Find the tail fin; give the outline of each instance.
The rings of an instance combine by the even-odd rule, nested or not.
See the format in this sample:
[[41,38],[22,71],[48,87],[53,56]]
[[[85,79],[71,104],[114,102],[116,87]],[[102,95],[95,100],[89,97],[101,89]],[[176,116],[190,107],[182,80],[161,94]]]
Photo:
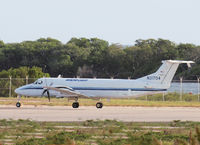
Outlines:
[[155,73],[148,75],[138,79],[136,80],[141,80],[146,82],[157,83],[166,85],[170,85],[171,82],[174,76],[179,65],[179,64],[184,63],[186,63],[190,68],[190,64],[195,62],[191,61],[187,61],[173,60],[172,60],[166,60],[161,62],[164,63],[161,66]]

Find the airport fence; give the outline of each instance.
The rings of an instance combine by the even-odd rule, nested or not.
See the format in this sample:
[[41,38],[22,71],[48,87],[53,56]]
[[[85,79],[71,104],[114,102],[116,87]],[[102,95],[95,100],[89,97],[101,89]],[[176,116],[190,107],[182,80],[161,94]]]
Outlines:
[[[182,101],[187,100],[200,101],[200,81],[198,77],[197,80],[183,80],[183,78],[180,78],[180,80],[173,80],[171,86],[167,91],[163,92],[159,92],[160,95],[157,95],[157,98],[153,97],[150,95],[142,96],[144,97],[140,99],[146,100],[163,101],[167,101],[168,99],[168,94],[172,93],[175,94],[176,98],[175,102],[176,101]],[[13,91],[17,88],[23,85],[29,84],[34,82],[34,81],[38,79],[39,78],[28,78],[30,77],[22,78],[15,78],[9,77],[11,78],[0,78],[0,97],[15,97],[18,95]],[[187,99],[185,99],[185,96],[187,96]]]
[[38,79],[39,78],[27,78],[29,77],[23,78],[15,78],[9,77],[11,78],[0,78],[0,97],[15,97],[17,94],[13,91],[17,88],[23,85],[29,84],[34,82],[34,81]]

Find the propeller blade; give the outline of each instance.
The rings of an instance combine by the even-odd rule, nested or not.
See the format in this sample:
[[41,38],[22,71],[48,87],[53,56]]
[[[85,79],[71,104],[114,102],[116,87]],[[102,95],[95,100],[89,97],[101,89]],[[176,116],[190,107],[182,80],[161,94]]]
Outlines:
[[50,102],[50,95],[48,90],[47,89],[47,94],[49,102]]
[[49,90],[45,89],[42,94],[41,96],[44,96],[45,93],[47,93],[47,96],[50,103],[50,95]]
[[48,91],[45,89],[42,94],[41,96],[45,96],[43,95]]

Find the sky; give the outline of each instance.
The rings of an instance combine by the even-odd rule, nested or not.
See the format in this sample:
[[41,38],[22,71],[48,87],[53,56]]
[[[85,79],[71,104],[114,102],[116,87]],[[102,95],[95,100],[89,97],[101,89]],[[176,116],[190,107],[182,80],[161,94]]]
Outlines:
[[45,38],[49,37],[54,38],[66,43],[73,37],[81,38],[82,37],[91,38],[96,37],[107,41],[110,43],[119,43],[123,45],[134,45],[136,39],[159,39],[157,38],[167,39],[176,43],[192,43],[200,46],[200,0],[0,0],[0,40],[2,40],[6,43],[20,42],[30,40],[36,40],[43,37]]

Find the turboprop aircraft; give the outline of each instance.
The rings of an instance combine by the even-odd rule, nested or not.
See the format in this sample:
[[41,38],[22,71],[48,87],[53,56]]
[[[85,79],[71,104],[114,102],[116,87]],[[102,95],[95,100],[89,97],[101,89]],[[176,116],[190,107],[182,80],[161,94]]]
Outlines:
[[[18,95],[18,101],[16,104],[17,107],[21,107],[20,98],[22,95],[27,96],[36,96],[40,97],[43,96],[47,96],[50,102],[50,96],[71,98],[75,100],[72,105],[73,108],[78,108],[79,106],[78,98],[89,98],[93,99],[98,98],[98,99],[105,98],[126,98],[135,97],[142,94],[162,91],[166,91],[170,86],[173,78],[178,67],[182,63],[186,63],[191,68],[191,63],[195,63],[192,61],[170,60],[163,60],[160,68],[156,72],[146,76],[134,80],[128,79],[100,79],[78,78],[41,78],[37,80],[31,84],[25,85],[16,89],[15,91]],[[100,101],[96,103],[96,108],[102,108],[104,104]]]

